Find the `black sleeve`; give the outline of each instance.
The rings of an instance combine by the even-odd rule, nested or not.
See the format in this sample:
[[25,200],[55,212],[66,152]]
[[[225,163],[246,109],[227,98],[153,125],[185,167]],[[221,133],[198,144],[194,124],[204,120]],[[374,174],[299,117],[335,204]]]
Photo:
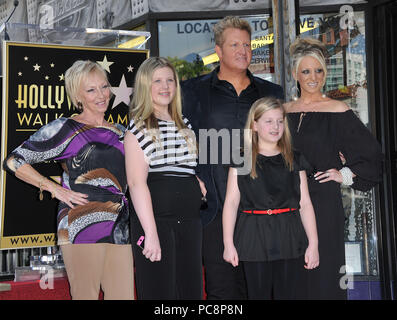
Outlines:
[[294,150],[294,163],[293,161],[294,166],[294,170],[299,171],[306,171],[307,175],[311,174],[314,168],[313,168],[301,152],[297,150]]
[[346,159],[345,166],[350,168],[351,170],[356,176],[353,180],[352,188],[361,191],[367,191],[373,187],[382,180],[382,170],[384,157],[379,143],[367,128],[355,114],[351,109],[341,114],[338,118],[338,142],[340,150]]

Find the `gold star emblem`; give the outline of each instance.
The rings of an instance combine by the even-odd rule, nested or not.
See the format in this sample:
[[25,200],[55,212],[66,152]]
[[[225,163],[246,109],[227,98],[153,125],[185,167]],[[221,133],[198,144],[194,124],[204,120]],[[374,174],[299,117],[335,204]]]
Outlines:
[[64,74],[62,74],[57,77],[59,77],[59,81],[63,81],[64,79]]
[[110,69],[109,67],[115,62],[109,62],[107,59],[106,55],[105,54],[103,61],[97,61],[98,64],[102,66],[103,69],[110,73]]
[[37,64],[33,66],[35,72],[36,71],[40,71],[40,67],[42,66],[40,66],[36,63]]

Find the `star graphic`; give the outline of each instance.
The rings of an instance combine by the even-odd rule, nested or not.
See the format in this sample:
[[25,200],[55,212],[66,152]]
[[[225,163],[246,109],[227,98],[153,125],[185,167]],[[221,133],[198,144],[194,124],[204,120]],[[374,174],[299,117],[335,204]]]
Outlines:
[[63,81],[64,79],[64,74],[62,74],[57,77],[59,77],[59,81]]
[[29,58],[26,56],[24,58],[25,61],[28,61]]
[[110,73],[110,69],[109,67],[115,62],[109,62],[107,59],[106,55],[105,54],[103,61],[97,61],[97,63],[101,65],[103,68],[105,70]]
[[49,80],[49,76],[47,74],[45,77],[45,80]]
[[128,71],[128,72],[132,72],[134,68],[135,67],[132,67],[131,65],[127,67]]
[[50,66],[52,68],[54,68],[55,64],[53,63],[51,63]]
[[18,72],[18,76],[22,76],[22,72]]
[[127,87],[126,81],[123,73],[120,83],[118,87],[111,87],[111,90],[115,96],[115,98],[112,106],[111,109],[113,109],[117,106],[122,102],[123,102],[128,106],[130,102],[130,97],[133,91],[133,87]]
[[36,63],[37,64],[33,66],[35,72],[36,71],[40,71],[40,67],[42,66],[40,66]]

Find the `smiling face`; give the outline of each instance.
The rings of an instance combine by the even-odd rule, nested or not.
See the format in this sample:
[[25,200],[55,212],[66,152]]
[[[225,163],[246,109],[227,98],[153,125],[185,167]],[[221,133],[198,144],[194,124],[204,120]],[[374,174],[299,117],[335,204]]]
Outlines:
[[220,60],[221,66],[229,70],[240,71],[245,71],[250,64],[252,56],[251,45],[251,39],[249,34],[246,30],[242,30],[234,28],[227,28],[223,33],[223,42],[221,46],[216,45],[215,50]]
[[277,109],[272,109],[265,112],[262,115],[258,120],[253,122],[253,131],[256,131],[258,135],[258,143],[259,147],[262,145],[276,145],[281,138],[284,132],[284,116],[283,111],[279,108],[275,108]]
[[325,82],[325,71],[319,60],[311,56],[306,56],[302,58],[299,64],[298,69],[293,75],[295,80],[299,82],[301,89],[301,93],[308,93],[312,94],[321,92],[323,86]]
[[96,114],[101,113],[101,114],[105,113],[108,107],[109,102],[111,93],[109,84],[102,74],[96,71],[89,73],[86,77],[81,80],[79,91],[77,95],[78,101],[82,102],[83,108],[83,112],[86,113]]
[[153,74],[151,88],[152,101],[154,109],[162,109],[167,108],[174,98],[176,91],[176,82],[172,68],[167,67],[163,67],[155,70]]

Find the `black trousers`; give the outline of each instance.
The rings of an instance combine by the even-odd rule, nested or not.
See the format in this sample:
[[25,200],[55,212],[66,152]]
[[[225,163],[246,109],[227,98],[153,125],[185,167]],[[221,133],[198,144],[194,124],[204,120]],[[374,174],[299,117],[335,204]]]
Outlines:
[[243,262],[244,271],[247,283],[248,295],[248,299],[253,300],[302,300],[307,298],[307,272],[311,271],[304,269],[304,256],[294,259],[292,259],[261,262]]
[[149,175],[148,184],[151,195],[157,230],[161,248],[161,262],[151,262],[142,254],[142,250],[136,243],[140,236],[144,234],[136,214],[133,214],[131,229],[132,233],[132,246],[134,255],[137,298],[145,300],[168,300],[172,299],[199,300],[203,298],[202,239],[202,225],[199,212],[201,201],[201,192],[196,178],[160,177],[153,177]]
[[222,214],[219,213],[214,220],[204,227],[203,232],[203,261],[205,272],[205,289],[208,300],[242,300],[247,299],[246,283],[241,265],[234,267],[223,259],[223,254],[224,248],[223,241],[222,218]]

